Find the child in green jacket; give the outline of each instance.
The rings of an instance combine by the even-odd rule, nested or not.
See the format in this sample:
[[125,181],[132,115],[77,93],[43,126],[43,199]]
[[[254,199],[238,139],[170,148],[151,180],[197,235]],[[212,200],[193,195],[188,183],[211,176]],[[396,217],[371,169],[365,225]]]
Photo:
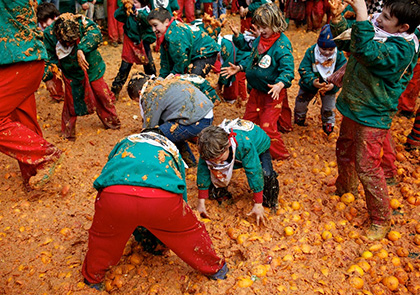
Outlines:
[[169,11],[163,8],[152,10],[147,19],[156,35],[158,40],[157,42],[160,46],[161,60],[161,67],[159,76],[164,78],[170,74],[182,74],[186,73],[190,64],[192,64],[191,73],[205,77],[210,71],[216,61],[220,46],[205,32],[198,27],[185,24],[172,17]]
[[227,188],[232,176],[233,169],[244,168],[248,181],[250,187],[254,194],[254,204],[253,208],[249,214],[256,214],[257,226],[261,220],[265,224],[264,206],[276,209],[278,202],[279,184],[277,178],[277,174],[273,169],[272,162],[269,150],[270,144],[270,139],[266,133],[259,127],[250,121],[240,119],[230,120],[225,119],[219,126],[211,126],[206,128],[199,134],[198,143],[200,156],[199,163],[197,170],[197,183],[199,190],[198,202],[197,209],[203,217],[207,216],[205,204],[205,199],[210,197],[219,201],[219,204],[223,199],[232,198]]
[[418,52],[418,39],[413,33],[420,22],[420,5],[417,1],[405,0],[388,0],[384,2],[384,6],[381,14],[376,14],[369,20],[365,0],[343,0],[351,5],[356,15],[356,20],[349,31],[342,35],[349,27],[346,20],[341,14],[345,5],[339,0],[330,0],[332,16],[331,29],[338,48],[351,53],[343,79],[343,87],[336,104],[337,108],[343,115],[336,151],[339,176],[336,181],[337,194],[352,193],[357,195],[359,178],[365,191],[367,207],[370,217],[371,224],[366,234],[369,240],[379,240],[385,237],[391,226],[391,216],[390,201],[384,172],[381,166],[381,149],[385,150],[389,144],[391,121],[397,110],[398,100],[412,74]]
[[156,37],[147,21],[147,17],[150,11],[146,1],[133,0],[134,6],[128,12],[126,7],[122,6],[115,11],[114,16],[117,21],[124,23],[123,30],[124,30],[124,34],[121,65],[119,71],[112,84],[111,91],[113,92],[117,99],[121,90],[127,79],[133,64],[143,65],[145,73],[149,75],[155,75],[156,71],[150,45],[156,41]]
[[[103,78],[105,71],[105,64],[97,48],[102,40],[101,33],[97,25],[91,20],[81,15],[75,15],[66,13],[59,16],[44,32],[44,43],[48,53],[49,65],[53,64],[60,68],[62,72],[65,85],[65,94],[62,118],[62,134],[64,138],[70,139],[74,140],[76,135],[76,122],[77,116],[87,115],[96,111],[105,128],[116,129],[120,129],[120,121],[117,115],[114,104],[115,98],[113,94],[109,89]],[[48,88],[49,81],[52,77],[51,66],[47,66],[44,78]]]

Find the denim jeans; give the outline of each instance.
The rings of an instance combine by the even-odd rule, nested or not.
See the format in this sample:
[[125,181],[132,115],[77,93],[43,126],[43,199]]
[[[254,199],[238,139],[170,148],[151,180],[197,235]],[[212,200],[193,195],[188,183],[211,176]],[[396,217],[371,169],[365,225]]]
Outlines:
[[223,0],[217,0],[212,3],[213,5],[213,15],[215,19],[220,18],[221,15],[226,14],[226,8],[224,6]]
[[273,175],[274,173],[273,167],[272,164],[272,160],[269,149],[263,153],[259,155],[260,160],[263,171],[264,178],[265,177],[269,177]]
[[[187,155],[192,162],[196,165],[196,160],[186,140],[194,138],[196,136],[205,128],[212,125],[213,118],[208,119],[204,118],[195,123],[190,125],[182,125],[174,121],[165,122],[165,123],[159,126],[159,128],[165,136],[175,144],[180,151],[183,158]],[[171,130],[175,124],[177,127],[173,130]]]

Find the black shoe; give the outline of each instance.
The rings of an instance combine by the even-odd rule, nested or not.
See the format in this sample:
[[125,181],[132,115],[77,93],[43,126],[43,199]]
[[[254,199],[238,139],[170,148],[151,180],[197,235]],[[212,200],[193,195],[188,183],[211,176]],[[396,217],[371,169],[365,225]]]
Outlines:
[[414,118],[415,116],[414,112],[403,110],[400,111],[396,114],[400,117],[406,117],[408,119]]
[[232,194],[228,191],[226,187],[224,187],[216,188],[212,183],[209,188],[209,199],[211,200],[215,200],[220,204],[218,205],[222,204],[223,201],[226,201],[232,199]]
[[122,87],[116,87],[112,86],[111,89],[111,93],[112,91],[114,95],[116,100],[118,100],[120,91],[121,91]]
[[306,118],[295,118],[294,123],[300,126],[307,126],[305,123]]
[[334,125],[331,123],[327,123],[322,125],[324,126],[322,127],[324,132],[328,135],[327,136],[332,133],[334,129]]
[[91,283],[86,280],[86,278],[84,278],[84,283],[89,287],[95,289],[99,291],[103,291],[105,290],[105,286],[103,282],[94,284],[95,283]]

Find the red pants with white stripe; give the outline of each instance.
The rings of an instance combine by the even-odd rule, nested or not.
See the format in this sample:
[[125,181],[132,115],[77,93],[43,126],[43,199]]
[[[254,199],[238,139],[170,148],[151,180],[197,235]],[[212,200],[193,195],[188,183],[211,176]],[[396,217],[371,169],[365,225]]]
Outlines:
[[30,177],[35,175],[37,168],[50,161],[55,160],[61,155],[61,151],[43,138],[41,129],[37,121],[36,103],[34,93],[39,87],[44,71],[44,61],[34,61],[32,62],[22,62],[10,65],[0,66],[0,108],[0,151],[18,160],[24,182],[28,181]]
[[282,108],[287,102],[287,94],[286,89],[282,89],[278,100],[273,100],[271,95],[252,88],[243,119],[249,120],[260,126],[267,134],[271,138],[270,153],[273,159],[284,159],[289,157],[289,154],[284,144],[277,126],[278,119],[282,113]]
[[98,193],[95,204],[95,214],[89,233],[89,242],[88,249],[82,269],[83,276],[91,283],[98,283],[102,281],[109,266],[116,265],[121,257],[126,243],[137,226],[142,226],[146,228],[184,261],[192,267],[205,275],[213,275],[223,267],[224,259],[219,258],[214,249],[210,238],[204,226],[196,217],[192,210],[183,200],[181,194],[175,194],[160,189],[131,186],[111,186]]
[[192,0],[178,0],[178,4],[180,8],[177,12],[178,14],[178,18],[181,19],[182,19],[182,17],[184,9],[185,9],[185,13],[186,21],[187,23],[191,23],[194,19],[195,21],[195,10],[194,1]]
[[381,149],[389,143],[389,130],[370,127],[362,125],[344,116],[340,128],[340,134],[336,144],[336,154],[339,174],[336,183],[337,193],[340,194],[350,192],[357,195],[358,191],[358,180],[359,178],[364,188],[368,212],[370,216],[371,221],[376,224],[383,224],[391,219],[390,200],[382,166]]

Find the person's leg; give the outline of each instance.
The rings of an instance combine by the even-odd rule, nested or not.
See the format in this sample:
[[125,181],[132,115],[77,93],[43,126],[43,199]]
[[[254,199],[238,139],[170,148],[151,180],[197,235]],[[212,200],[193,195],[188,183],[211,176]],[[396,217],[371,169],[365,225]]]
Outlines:
[[133,64],[127,62],[123,60],[122,59],[121,63],[117,76],[113,79],[111,90],[115,96],[116,100],[117,99],[119,98],[119,94],[128,78],[130,72]]
[[305,126],[306,114],[307,114],[309,102],[314,98],[315,94],[306,91],[301,88],[300,88],[296,98],[295,100],[294,119],[294,123],[300,126]]
[[335,185],[337,190],[336,194],[340,196],[345,193],[351,193],[355,196],[359,195],[358,194],[358,186],[359,182],[355,166],[355,155],[356,151],[355,144],[355,131],[357,123],[343,115],[343,119],[340,128],[340,133],[336,143],[336,155],[338,170],[338,176]]
[[[270,94],[259,92],[259,96],[261,97],[263,102],[260,106],[259,117],[260,122],[259,126],[264,130],[271,139],[270,152],[273,159],[285,159],[289,157],[289,154],[284,144],[280,133],[278,130],[277,124],[279,117],[281,113],[281,109],[277,106],[282,103],[277,100],[273,100]],[[280,95],[282,97],[284,96],[285,88]]]
[[117,115],[116,109],[114,104],[115,98],[113,94],[109,89],[106,83],[103,78],[99,79],[91,82],[91,86],[95,96],[96,102],[96,111],[98,116],[104,125],[106,129],[110,128],[111,129],[119,129],[121,125],[120,121]]
[[277,122],[277,127],[278,131],[283,132],[288,132],[292,131],[293,128],[292,123],[292,112],[289,105],[288,100],[287,89],[283,89],[280,94],[279,97],[279,101],[282,101],[280,114],[279,118]]
[[413,76],[407,86],[405,90],[401,95],[399,99],[398,110],[399,108],[401,114],[405,116],[412,117],[415,111],[416,101],[419,96],[420,92],[420,61],[418,61],[414,69]]
[[185,262],[193,268],[199,271],[203,274],[209,276],[213,275],[222,269],[225,264],[224,259],[218,257],[213,247],[211,239],[205,228],[204,224],[198,221],[192,209],[183,201],[181,196],[166,199],[158,204],[154,204],[150,203],[150,206],[145,207],[144,211],[149,210],[155,213],[157,220],[151,220],[143,225]]
[[62,114],[61,127],[61,132],[63,137],[65,138],[74,140],[76,137],[76,124],[77,116],[74,107],[74,103],[73,90],[71,84],[72,82],[68,79],[64,77],[65,90],[65,94]]
[[179,149],[182,157],[186,163],[190,166],[196,166],[196,161],[195,157],[190,148],[186,140],[190,139],[196,136],[205,128],[212,125],[213,118],[209,119],[203,118],[195,124],[189,125],[182,125],[176,122],[170,121],[160,125],[159,128],[166,137],[173,142],[174,142]]
[[395,164],[396,158],[395,150],[395,146],[390,130],[388,130],[386,137],[383,143],[383,154],[381,164],[387,184],[392,185],[396,184],[396,180],[395,178],[397,174],[397,169]]
[[244,114],[243,119],[251,121],[256,124],[260,126],[260,106],[263,102],[262,101],[261,92],[258,91],[254,89],[252,89],[250,93],[248,101],[246,105],[245,113]]
[[328,94],[321,96],[322,103],[321,110],[321,117],[323,125],[323,129],[326,134],[328,135],[333,132],[333,131],[335,124],[335,111],[334,113],[335,105],[335,94]]
[[230,86],[226,85],[223,86],[223,90],[222,95],[225,101],[229,102],[234,103],[238,97],[238,81],[236,80],[232,82],[232,83]]
[[194,21],[195,20],[194,1],[195,0],[185,0],[185,13],[187,22],[190,23]]
[[177,17],[180,19],[182,19],[183,14],[185,5],[185,2],[189,0],[178,0],[177,3],[178,1],[179,10],[177,12]]
[[369,239],[382,239],[386,234],[390,227],[391,211],[389,194],[383,171],[381,167],[381,159],[380,155],[383,144],[388,134],[388,130],[363,126],[358,123],[355,136],[356,156],[355,167],[365,192],[367,208],[370,218],[372,224],[367,234]]
[[409,150],[416,149],[420,149],[420,107],[417,111],[414,124],[410,134],[408,135],[406,145],[406,149]]
[[208,14],[209,16],[213,16],[213,4],[212,2],[210,3],[203,3],[204,11],[204,13]]
[[278,174],[274,170],[272,164],[272,160],[269,149],[267,151],[259,155],[260,160],[263,171],[264,177],[263,201],[264,206],[272,209],[276,209],[278,205],[279,183],[277,178]]
[[121,257],[126,243],[137,226],[141,225],[137,209],[141,198],[129,195],[105,192],[99,192],[95,202],[95,212],[89,233],[88,248],[82,268],[82,274],[87,281],[92,284],[101,283],[104,279],[106,271],[109,267],[117,264]]
[[63,82],[59,77],[58,79],[57,74],[54,73],[52,80],[52,81],[54,84],[56,92],[56,94],[52,94],[50,93],[51,98],[52,98],[56,101],[63,101],[64,99],[64,95]]
[[41,81],[44,70],[44,61],[35,61],[33,62],[24,62],[2,67],[0,69],[0,91],[0,152],[1,152],[18,160],[21,170],[24,183],[27,186],[31,177],[36,175],[38,171],[50,163],[57,161],[61,155],[61,151],[43,138],[41,129],[37,120],[36,103],[34,93],[38,88]]
[[111,42],[111,45],[116,46],[117,42],[119,39],[119,33],[118,22],[114,17],[114,13],[117,8],[117,0],[107,0],[107,5],[108,25],[108,32],[109,38]]
[[154,62],[152,53],[150,45],[150,43],[143,41],[143,45],[149,62],[148,63],[148,64],[143,65],[145,74],[150,75],[156,75],[156,68]]
[[212,55],[214,56],[205,57],[197,59],[192,62],[193,66],[191,70],[191,74],[195,74],[205,78],[211,70],[217,59],[217,54]]
[[238,84],[238,88],[239,96],[240,97],[242,102],[243,102],[247,101],[248,97],[248,93],[246,83],[246,77],[245,72],[240,72],[236,74],[236,80]]

